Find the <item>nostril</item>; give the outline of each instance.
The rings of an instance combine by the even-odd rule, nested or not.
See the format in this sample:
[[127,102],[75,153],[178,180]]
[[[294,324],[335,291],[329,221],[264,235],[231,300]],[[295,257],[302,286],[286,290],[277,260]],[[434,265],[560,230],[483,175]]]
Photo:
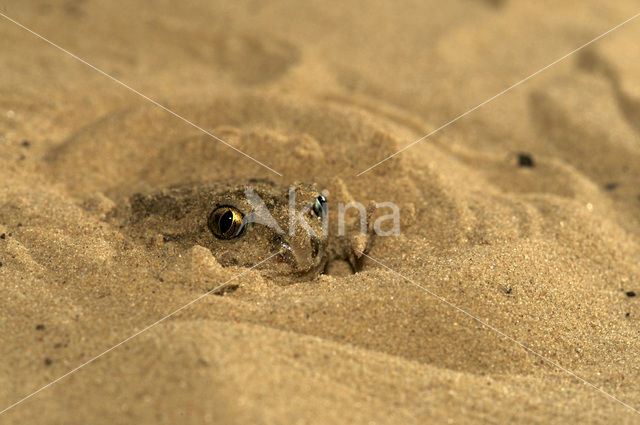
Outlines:
[[279,250],[281,254],[285,251],[292,251],[292,250],[291,246],[287,243],[283,237],[279,236],[274,236],[270,238],[270,242],[274,249],[278,249]]

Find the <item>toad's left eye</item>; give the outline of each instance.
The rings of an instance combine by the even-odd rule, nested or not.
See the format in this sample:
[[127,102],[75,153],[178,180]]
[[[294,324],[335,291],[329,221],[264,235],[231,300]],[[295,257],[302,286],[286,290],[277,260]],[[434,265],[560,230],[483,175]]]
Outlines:
[[208,219],[208,226],[214,236],[220,239],[232,239],[241,235],[245,229],[244,216],[239,210],[231,206],[221,206],[213,210]]
[[322,219],[326,216],[328,208],[327,200],[326,199],[323,195],[319,195],[315,200],[312,208],[315,215],[320,218]]

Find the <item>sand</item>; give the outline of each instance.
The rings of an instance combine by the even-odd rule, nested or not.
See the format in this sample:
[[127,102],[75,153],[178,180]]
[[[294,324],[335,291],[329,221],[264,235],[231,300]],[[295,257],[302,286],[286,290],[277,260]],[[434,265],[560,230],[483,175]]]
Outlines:
[[[638,12],[635,1],[544,2],[488,1],[428,2],[212,2],[192,0],[143,2],[66,0],[7,3],[1,11],[283,174],[278,176],[5,19],[0,19],[0,378],[0,410],[10,406],[244,270],[229,292],[205,297],[0,415],[2,424],[291,423],[415,424],[422,423],[640,423],[640,340],[640,81],[640,21],[633,21],[367,173],[360,172]],[[171,259],[150,246],[136,244],[106,218],[108,211],[134,193],[192,181],[230,181],[266,177],[283,185],[302,180],[330,190],[330,201],[395,202],[401,208],[401,235],[378,239],[370,255],[392,270],[370,260],[357,274],[327,274],[310,281],[285,285],[273,283],[255,270],[215,267],[215,260],[197,247]]]

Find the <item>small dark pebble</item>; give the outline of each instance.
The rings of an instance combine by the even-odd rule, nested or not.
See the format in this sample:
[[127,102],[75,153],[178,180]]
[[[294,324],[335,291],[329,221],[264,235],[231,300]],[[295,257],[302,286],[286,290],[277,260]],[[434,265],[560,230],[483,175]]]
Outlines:
[[31,144],[32,143],[28,140],[23,140],[21,143],[22,146],[25,147],[29,147]]
[[49,358],[45,358],[44,360],[44,364],[47,366],[51,365],[53,361]]
[[625,315],[625,317],[630,317],[630,312],[627,312]]
[[0,266],[1,268],[3,264],[1,263],[3,262],[0,262]]
[[6,238],[6,234],[5,233],[1,233],[3,234],[0,234],[0,239],[4,239]]
[[626,294],[628,297],[635,297],[636,295],[637,294],[633,291],[627,291]]
[[518,155],[518,165],[521,167],[527,167],[531,168],[535,166],[535,163],[532,156],[529,154],[525,153],[521,153],[519,154]]
[[37,330],[41,330],[40,331],[45,329],[45,325],[43,324],[39,324],[37,325],[36,325],[35,329]]
[[22,227],[22,223],[18,223],[17,226],[18,227]]
[[612,191],[616,189],[619,185],[620,184],[615,182],[611,182],[606,184],[605,183],[604,189],[608,191]]

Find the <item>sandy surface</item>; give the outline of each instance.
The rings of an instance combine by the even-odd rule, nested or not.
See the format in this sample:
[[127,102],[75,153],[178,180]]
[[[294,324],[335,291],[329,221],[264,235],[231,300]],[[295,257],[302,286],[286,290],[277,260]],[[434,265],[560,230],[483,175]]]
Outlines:
[[[153,246],[137,245],[104,218],[108,210],[136,191],[196,180],[228,180],[266,177],[283,184],[301,180],[331,189],[332,201],[396,201],[402,212],[401,236],[379,239],[370,254],[384,264],[634,408],[640,408],[640,295],[640,238],[640,21],[632,22],[361,177],[357,173],[638,12],[635,1],[543,2],[493,1],[421,2],[264,2],[37,0],[2,3],[1,11],[284,174],[282,179],[6,20],[0,20],[0,409],[6,408],[243,270],[210,266],[216,262],[196,247],[179,258],[162,258]],[[360,273],[343,276],[323,275],[310,282],[279,286],[251,270],[239,278],[233,291],[207,297],[0,415],[0,424],[151,423],[378,424],[457,423],[640,423],[640,415],[372,261]],[[531,154],[535,167],[518,166],[521,152]],[[167,279],[155,272],[164,260]]]

